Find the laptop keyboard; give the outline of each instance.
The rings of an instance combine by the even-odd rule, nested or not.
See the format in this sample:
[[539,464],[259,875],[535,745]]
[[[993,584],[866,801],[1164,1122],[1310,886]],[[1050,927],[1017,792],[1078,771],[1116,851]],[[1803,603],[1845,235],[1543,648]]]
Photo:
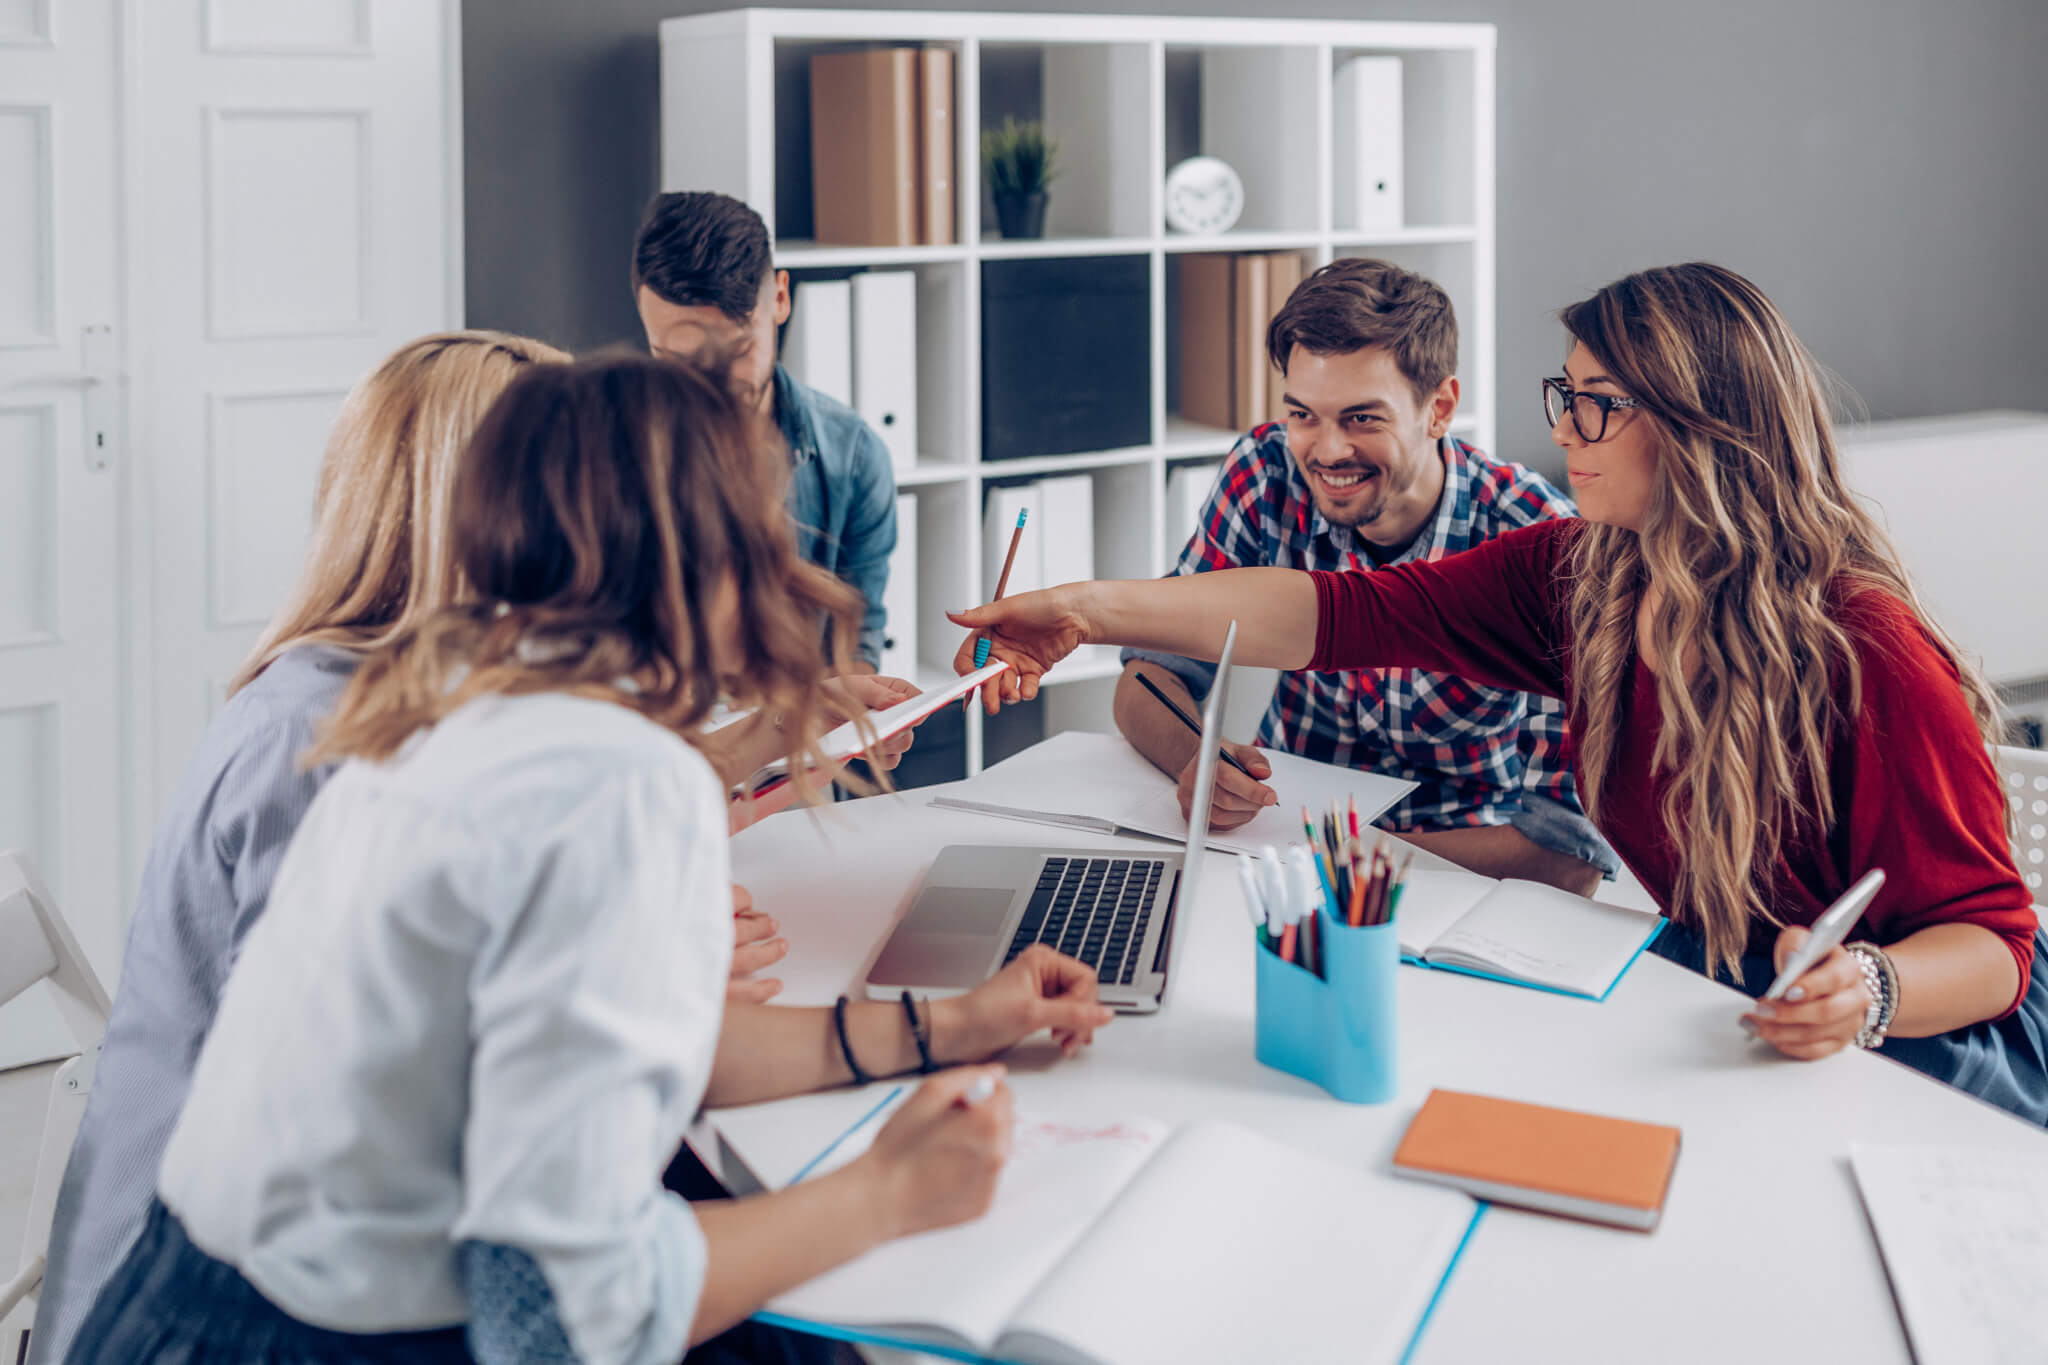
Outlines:
[[1139,950],[1143,943],[1166,865],[1163,860],[1140,858],[1085,858],[1051,857],[1046,862],[1004,960],[1007,964],[1033,943],[1042,942],[1095,968],[1100,983],[1130,985],[1138,968]]

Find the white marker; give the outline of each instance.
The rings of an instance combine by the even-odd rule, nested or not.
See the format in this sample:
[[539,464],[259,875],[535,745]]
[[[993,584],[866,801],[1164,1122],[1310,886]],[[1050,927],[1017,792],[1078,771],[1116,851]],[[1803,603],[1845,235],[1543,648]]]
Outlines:
[[1238,871],[1247,911],[1256,929],[1263,930],[1268,916],[1261,888],[1250,858],[1242,857],[1238,859]]
[[989,1099],[995,1092],[998,1082],[996,1075],[990,1071],[984,1071],[959,1098],[967,1107],[973,1107]]

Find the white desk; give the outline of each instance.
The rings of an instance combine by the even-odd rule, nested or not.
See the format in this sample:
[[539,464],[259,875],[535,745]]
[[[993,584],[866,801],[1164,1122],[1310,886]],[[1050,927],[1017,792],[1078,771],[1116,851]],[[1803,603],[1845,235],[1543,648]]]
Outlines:
[[[1901,1362],[1911,1359],[1846,1160],[1852,1140],[2039,1148],[2048,1134],[1882,1058],[1854,1052],[1813,1064],[1785,1060],[1744,1038],[1737,994],[1646,953],[1603,1004],[1416,968],[1400,972],[1402,1095],[1384,1106],[1352,1106],[1253,1060],[1253,947],[1231,858],[1210,859],[1180,942],[1172,994],[1159,1016],[1117,1019],[1080,1060],[1057,1064],[1028,1048],[1010,1060],[1019,1108],[1108,1117],[1225,1118],[1333,1158],[1383,1165],[1423,1096],[1436,1085],[1679,1125],[1684,1147],[1661,1227],[1647,1236],[1495,1207],[1486,1217],[1438,1306],[1415,1361],[1730,1361],[1767,1353],[1789,1359]],[[939,847],[951,843],[1134,847],[1139,841],[1077,836],[1040,826],[930,809],[933,790],[963,791],[985,800],[1042,798],[1048,779],[1141,785],[1162,780],[1119,740],[1066,734],[960,785],[776,816],[737,837],[733,873],[781,923],[793,949],[780,969],[787,1004],[827,1004],[856,985]],[[879,1096],[834,1092],[711,1115],[731,1151],[777,1184]]]

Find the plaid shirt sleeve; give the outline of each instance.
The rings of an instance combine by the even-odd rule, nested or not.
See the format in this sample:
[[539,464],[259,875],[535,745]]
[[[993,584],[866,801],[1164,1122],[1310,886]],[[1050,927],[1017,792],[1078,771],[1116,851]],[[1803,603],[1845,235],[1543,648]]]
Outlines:
[[[1523,788],[1553,799],[1576,813],[1582,811],[1566,748],[1566,716],[1564,704],[1554,697],[1527,695],[1528,715],[1519,733],[1518,748],[1523,764]],[[1500,491],[1496,501],[1503,530],[1519,528],[1552,519],[1576,517],[1578,511],[1567,495],[1536,473],[1519,469]]]
[[[1229,568],[1262,566],[1272,563],[1272,537],[1267,530],[1271,518],[1266,506],[1270,496],[1265,456],[1261,452],[1261,435],[1271,435],[1272,428],[1261,428],[1241,438],[1223,464],[1199,517],[1197,527],[1178,559],[1172,573],[1182,575]],[[1214,664],[1153,651],[1126,648],[1120,655],[1122,664],[1143,660],[1168,669],[1186,683],[1197,702],[1204,699],[1215,678]]]

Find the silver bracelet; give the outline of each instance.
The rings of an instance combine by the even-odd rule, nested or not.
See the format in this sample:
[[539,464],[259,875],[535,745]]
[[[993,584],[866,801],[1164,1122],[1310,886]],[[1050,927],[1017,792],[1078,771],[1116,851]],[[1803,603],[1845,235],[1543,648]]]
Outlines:
[[1872,1049],[1881,1045],[1896,1013],[1898,990],[1896,970],[1888,956],[1874,943],[1861,942],[1847,945],[1845,950],[1858,962],[1870,1000],[1862,1028],[1853,1040],[1859,1048]]

